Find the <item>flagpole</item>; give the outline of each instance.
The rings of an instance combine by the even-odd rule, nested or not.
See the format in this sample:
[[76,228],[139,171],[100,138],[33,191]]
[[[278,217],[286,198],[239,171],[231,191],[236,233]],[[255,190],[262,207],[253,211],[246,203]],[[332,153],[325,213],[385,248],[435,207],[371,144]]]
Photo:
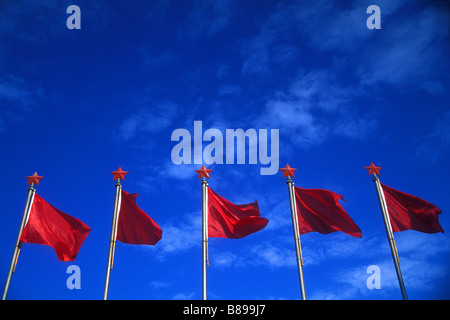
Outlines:
[[370,166],[364,168],[369,171],[369,175],[373,175],[373,181],[376,187],[377,194],[382,214],[386,232],[388,238],[389,244],[395,267],[403,299],[404,300],[408,300],[404,283],[400,267],[400,263],[397,249],[389,217],[389,213],[383,191],[377,174],[380,174],[379,170],[382,168],[378,167],[371,163]]
[[2,300],[6,300],[9,288],[12,275],[15,271],[16,266],[22,243],[20,240],[22,233],[28,219],[35,193],[34,183],[30,183],[32,184],[28,187],[28,193],[26,202],[18,234],[10,266],[5,285],[2,297]]
[[376,173],[373,173],[373,181],[375,184],[379,202],[381,210],[386,231],[389,242],[390,248],[394,263],[402,295],[403,300],[408,300],[406,290],[403,279],[400,267],[400,263],[397,249],[395,241],[393,234],[392,227],[390,223],[389,215],[387,207],[385,198],[381,188],[380,181]]
[[213,169],[206,169],[204,164],[201,169],[194,171],[198,173],[198,179],[202,178],[201,182],[202,186],[202,300],[207,300],[207,266],[209,265],[208,250],[208,207],[207,205],[208,201],[208,197],[207,188],[208,184],[205,178],[210,178],[209,174]]
[[116,188],[113,216],[111,231],[110,244],[109,248],[108,261],[106,273],[105,284],[104,291],[103,300],[107,300],[108,296],[109,285],[110,279],[110,274],[113,267],[114,253],[117,234],[117,224],[121,202],[121,186],[120,179],[117,179],[115,186]]
[[202,299],[207,301],[207,276],[208,254],[208,227],[207,229],[208,224],[207,220],[208,216],[207,207],[207,186],[208,184],[204,176],[201,181],[202,187],[202,230],[203,228],[202,237],[202,257],[203,261],[202,268]]
[[302,300],[306,300],[306,294],[304,282],[303,271],[303,262],[299,230],[297,214],[297,209],[295,201],[294,185],[293,181],[290,176],[288,176],[287,183],[289,191],[290,206],[291,212],[293,229],[295,246],[296,252],[298,271]]

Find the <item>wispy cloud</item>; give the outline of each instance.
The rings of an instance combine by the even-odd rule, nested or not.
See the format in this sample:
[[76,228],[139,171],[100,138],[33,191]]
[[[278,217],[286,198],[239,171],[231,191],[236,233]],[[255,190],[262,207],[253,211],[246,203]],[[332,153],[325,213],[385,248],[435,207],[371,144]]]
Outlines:
[[220,86],[218,90],[218,95],[221,96],[233,96],[241,94],[242,90],[242,89],[240,86],[236,85],[222,85],[224,86]]
[[148,4],[152,7],[151,8],[148,12],[147,20],[146,21],[151,24],[158,25],[162,23],[166,20],[168,12],[168,10],[171,4],[171,0],[157,0],[152,2]]
[[274,245],[269,243],[266,243],[259,246],[252,248],[252,252],[256,258],[253,262],[259,264],[264,264],[272,268],[289,267],[296,266],[296,258],[295,253],[292,248],[288,248],[281,246]]
[[364,256],[369,256],[373,254],[370,252],[366,252],[365,248],[376,246],[376,239],[367,237],[359,238],[352,237],[341,232],[338,232],[327,235],[315,234],[308,234],[303,236],[304,240],[303,249],[305,257],[304,261],[306,266],[311,266],[320,264],[329,259],[348,259],[349,261]]
[[[329,272],[334,276],[328,276],[328,284],[319,289],[314,288],[308,292],[310,299],[346,300],[351,299],[373,299],[400,296],[397,277],[390,253],[386,238],[382,235],[373,235],[359,239],[338,232],[327,235],[312,234],[302,235],[302,247],[305,272],[330,261],[339,260],[344,263],[339,269],[335,269]],[[447,279],[450,275],[447,270],[446,263],[450,248],[447,244],[449,239],[443,236],[436,236],[414,232],[405,232],[396,236],[403,276],[406,285],[414,298],[414,291],[418,290],[431,292],[439,286],[441,280]],[[297,268],[296,259],[292,236],[284,233],[276,235],[271,242],[264,241],[257,245],[247,248],[242,248],[238,251],[210,252],[211,266],[219,268],[231,268],[255,266],[265,266],[272,269]],[[367,281],[372,273],[367,270],[370,265],[377,265],[380,269],[381,289],[368,289]],[[427,248],[419,251],[418,248]]]
[[242,72],[244,75],[253,74],[266,74],[272,71],[276,67],[285,66],[297,59],[300,51],[298,44],[298,30],[291,6],[285,6],[278,4],[267,18],[259,27],[259,33],[241,44],[241,53],[243,57]]
[[174,61],[177,57],[177,55],[172,51],[167,51],[160,53],[153,52],[147,47],[142,47],[139,51],[139,52],[143,58],[143,62],[146,67],[153,69],[158,69],[163,67],[169,64]]
[[244,74],[259,73],[257,74],[266,73],[269,71],[270,56],[269,55],[269,47],[270,39],[264,35],[259,36],[250,40],[245,44],[243,49],[243,53],[245,57],[243,63],[242,71]]
[[33,88],[27,81],[22,78],[11,75],[0,77],[0,101],[4,104],[11,103],[18,104],[25,108],[35,103],[35,98],[41,93],[37,88]]
[[196,38],[204,36],[209,37],[219,32],[230,25],[234,15],[237,11],[236,5],[239,3],[234,0],[220,0],[214,1],[198,0],[193,2],[193,9],[189,18],[188,18],[190,27],[189,30],[190,35]]
[[367,44],[363,51],[362,57],[366,63],[360,62],[357,69],[357,74],[364,84],[383,83],[409,87],[415,86],[435,93],[437,86],[432,83],[441,81],[442,70],[448,55],[448,40],[450,11],[433,7],[428,7],[420,13],[410,14],[404,20],[394,19],[385,28],[389,32],[379,36],[376,41]]
[[351,101],[361,93],[360,88],[345,85],[336,80],[332,73],[323,70],[321,71],[301,72],[295,81],[290,85],[289,89],[275,94],[273,98],[269,99],[265,107],[264,113],[257,120],[258,125],[263,127],[269,125],[275,128],[283,128],[281,134],[295,145],[304,147],[319,144],[329,137],[335,135],[350,138],[363,138],[375,127],[376,122],[370,115],[370,111],[361,112],[356,106],[351,107]]
[[434,163],[440,158],[443,153],[449,150],[450,142],[450,111],[446,111],[436,122],[429,132],[417,139],[418,145],[416,151],[416,155],[430,160]]
[[[32,43],[45,42],[52,38],[67,34],[66,20],[69,16],[66,12],[67,7],[72,3],[58,0],[37,1],[28,0],[21,2],[21,6],[17,6],[13,1],[2,1],[0,13],[0,46],[4,40],[9,40],[13,39],[28,43]],[[85,22],[89,20],[89,27],[93,29],[101,29],[107,26],[108,22],[108,17],[111,13],[110,8],[107,1],[103,0],[97,1],[89,1],[85,2],[81,5],[82,15],[82,29]]]
[[381,8],[382,30],[367,30],[365,23],[368,16],[364,11],[373,2],[367,1],[354,1],[353,5],[346,9],[336,7],[336,2],[330,1],[315,3],[301,4],[301,10],[296,10],[295,18],[297,22],[308,21],[301,29],[312,47],[321,51],[335,53],[335,60],[334,67],[340,70],[350,70],[360,80],[363,85],[370,86],[380,83],[385,83],[402,87],[416,86],[433,93],[443,89],[439,84],[442,80],[442,67],[445,63],[449,48],[448,42],[450,10],[442,5],[422,2],[424,9],[416,13],[412,13],[406,10],[410,3],[406,1],[383,1],[375,3]]
[[33,108],[37,106],[43,95],[43,90],[31,84],[23,78],[11,75],[5,75],[0,78],[0,131],[4,130],[7,123],[13,122],[21,122]]
[[160,281],[151,281],[149,284],[152,289],[158,290],[162,288],[170,287],[172,285],[168,282]]
[[[316,299],[360,299],[381,298],[381,292],[384,298],[389,296],[401,298],[398,281],[394,266],[385,237],[375,236],[370,240],[371,244],[360,248],[354,251],[353,266],[335,271],[335,276],[328,282],[328,287],[313,291],[311,298]],[[416,290],[431,292],[440,285],[441,281],[447,281],[450,275],[447,268],[448,255],[450,251],[448,244],[449,240],[445,235],[430,235],[412,231],[395,234],[400,260],[400,266],[407,291],[412,299]],[[380,267],[380,289],[367,289],[367,280],[372,273],[367,273],[367,269],[371,264]],[[369,252],[364,247],[371,248]]]
[[212,260],[210,264],[212,267],[212,265],[216,266],[220,268],[234,266],[236,266],[236,264],[239,260],[238,256],[234,253],[230,252],[220,252],[222,253],[218,253],[211,255],[211,260]]
[[140,108],[135,112],[130,115],[123,121],[118,130],[118,137],[124,141],[128,141],[135,137],[136,135],[146,133],[156,133],[167,128],[169,126],[176,115],[177,106],[170,102],[163,102],[152,105],[151,107],[147,106]]
[[[431,94],[444,92],[447,70],[446,58],[449,50],[448,41],[450,13],[447,8],[422,3],[424,10],[414,13],[407,12],[408,1],[377,1],[382,11],[382,30],[369,30],[366,26],[366,9],[371,1],[356,1],[347,8],[342,8],[334,1],[295,4],[288,2],[275,6],[273,12],[260,23],[259,33],[249,39],[242,47],[243,74],[263,74],[267,77],[274,73],[275,65],[280,66],[281,61],[287,63],[294,57],[305,52],[305,57],[313,52],[333,53],[333,60],[326,63],[322,69],[313,66],[303,67],[285,88],[268,94],[262,114],[255,121],[255,126],[279,128],[282,141],[289,141],[291,146],[306,148],[320,144],[332,136],[363,140],[377,129],[378,112],[375,106],[360,106],[360,98],[366,99],[381,84],[393,85],[399,88],[419,88]],[[428,141],[440,132],[445,134],[436,143],[440,151],[448,145],[444,126],[438,123],[434,132],[428,135]],[[426,141],[418,147],[418,152],[425,154],[429,148]]]
[[184,292],[176,294],[173,296],[173,300],[192,300],[194,298],[195,294],[195,292]]
[[193,248],[202,246],[198,236],[201,233],[201,213],[197,213],[193,214],[187,214],[184,219],[177,219],[176,223],[170,223],[161,225],[161,227],[164,231],[163,237],[165,241],[162,241],[153,249],[157,251],[156,255],[157,259],[164,260],[169,255],[177,254],[191,250]]

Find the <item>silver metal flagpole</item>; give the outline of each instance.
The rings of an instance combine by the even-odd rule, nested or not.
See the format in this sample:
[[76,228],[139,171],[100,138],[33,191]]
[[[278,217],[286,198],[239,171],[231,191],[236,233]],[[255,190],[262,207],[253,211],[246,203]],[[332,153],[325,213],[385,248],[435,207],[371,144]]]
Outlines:
[[208,184],[205,177],[203,177],[201,182],[202,186],[202,230],[203,228],[202,237],[202,256],[203,260],[202,269],[202,276],[203,280],[202,285],[202,299],[207,301],[207,276],[208,254],[208,222],[207,217],[208,219],[207,196],[207,186]]
[[297,209],[295,201],[294,184],[290,176],[289,175],[287,181],[289,192],[290,206],[292,219],[294,238],[296,251],[298,271],[302,300],[306,300],[306,294],[304,282],[303,271],[303,260],[302,255],[300,238],[298,222],[297,213]]
[[400,263],[397,249],[395,241],[393,234],[392,227],[390,223],[389,215],[386,202],[382,188],[380,184],[380,181],[376,173],[373,173],[373,181],[375,184],[379,202],[380,204],[381,210],[388,239],[397,275],[403,299],[404,300],[408,300],[406,290],[403,279],[400,267]]
[[210,178],[209,174],[213,169],[206,169],[204,164],[201,169],[194,171],[198,173],[198,178],[202,178],[201,182],[202,186],[202,299],[205,300],[207,299],[207,266],[209,265],[208,252],[208,198],[207,188],[208,184],[206,178]]
[[115,186],[116,190],[114,206],[113,217],[111,231],[110,244],[109,248],[108,261],[106,273],[104,292],[103,300],[107,300],[108,296],[109,284],[110,278],[110,274],[113,267],[114,256],[115,246],[117,234],[117,225],[121,203],[121,186],[120,179],[117,179]]
[[18,234],[9,270],[8,274],[2,297],[2,300],[6,300],[9,288],[12,275],[15,271],[16,266],[22,243],[20,240],[22,233],[28,219],[32,204],[34,199],[35,191],[34,185],[32,182],[28,189],[28,193],[26,202]]

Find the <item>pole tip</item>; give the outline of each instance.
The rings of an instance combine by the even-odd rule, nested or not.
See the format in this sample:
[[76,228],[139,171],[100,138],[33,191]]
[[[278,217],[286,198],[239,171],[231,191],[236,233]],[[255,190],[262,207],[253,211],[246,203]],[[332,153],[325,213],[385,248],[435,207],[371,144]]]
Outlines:
[[381,175],[380,174],[379,170],[383,167],[378,167],[373,164],[373,162],[371,162],[370,166],[366,167],[363,167],[368,170],[368,174],[370,175],[375,174]]
[[292,168],[288,165],[290,164],[286,164],[286,166],[287,167],[278,169],[282,172],[283,172],[283,178],[286,177],[295,177],[294,173],[297,169]]
[[39,180],[40,180],[44,177],[42,176],[38,176],[36,171],[32,176],[28,176],[25,178],[29,180],[28,181],[27,185],[32,185],[34,184],[39,185]]
[[198,173],[198,177],[199,179],[202,178],[210,178],[209,173],[214,170],[210,169],[205,169],[207,168],[203,165],[201,169],[197,170],[194,171]]
[[113,180],[113,181],[118,179],[121,180],[125,180],[125,175],[129,172],[127,171],[123,171],[120,166],[119,169],[116,171],[110,172],[114,175]]

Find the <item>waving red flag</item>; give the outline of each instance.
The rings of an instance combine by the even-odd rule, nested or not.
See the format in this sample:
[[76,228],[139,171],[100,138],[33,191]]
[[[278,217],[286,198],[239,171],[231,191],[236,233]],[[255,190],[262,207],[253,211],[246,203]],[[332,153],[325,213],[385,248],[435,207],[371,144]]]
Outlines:
[[355,237],[362,237],[361,230],[352,220],[338,201],[344,198],[340,195],[328,190],[318,189],[304,189],[299,187],[295,187],[296,200],[299,229],[300,234],[305,234],[311,232],[318,232],[324,234],[341,231]]
[[253,203],[238,205],[232,203],[220,196],[208,187],[208,236],[211,237],[227,238],[238,239],[261,230],[267,225],[268,219],[261,217],[257,201]]
[[138,194],[130,194],[123,190],[121,192],[121,207],[119,213],[117,232],[117,240],[118,240],[124,243],[133,244],[142,244],[155,245],[162,237],[162,229],[137,205],[136,200]]
[[21,242],[49,245],[54,248],[58,259],[62,261],[74,261],[84,241],[91,230],[88,226],[81,221],[57,209],[48,203],[36,193],[31,207],[28,221],[21,235]]
[[394,231],[415,230],[421,232],[430,233],[445,232],[439,223],[439,215],[442,211],[434,205],[418,197],[399,191],[380,183],[382,187],[386,202],[393,232]]

